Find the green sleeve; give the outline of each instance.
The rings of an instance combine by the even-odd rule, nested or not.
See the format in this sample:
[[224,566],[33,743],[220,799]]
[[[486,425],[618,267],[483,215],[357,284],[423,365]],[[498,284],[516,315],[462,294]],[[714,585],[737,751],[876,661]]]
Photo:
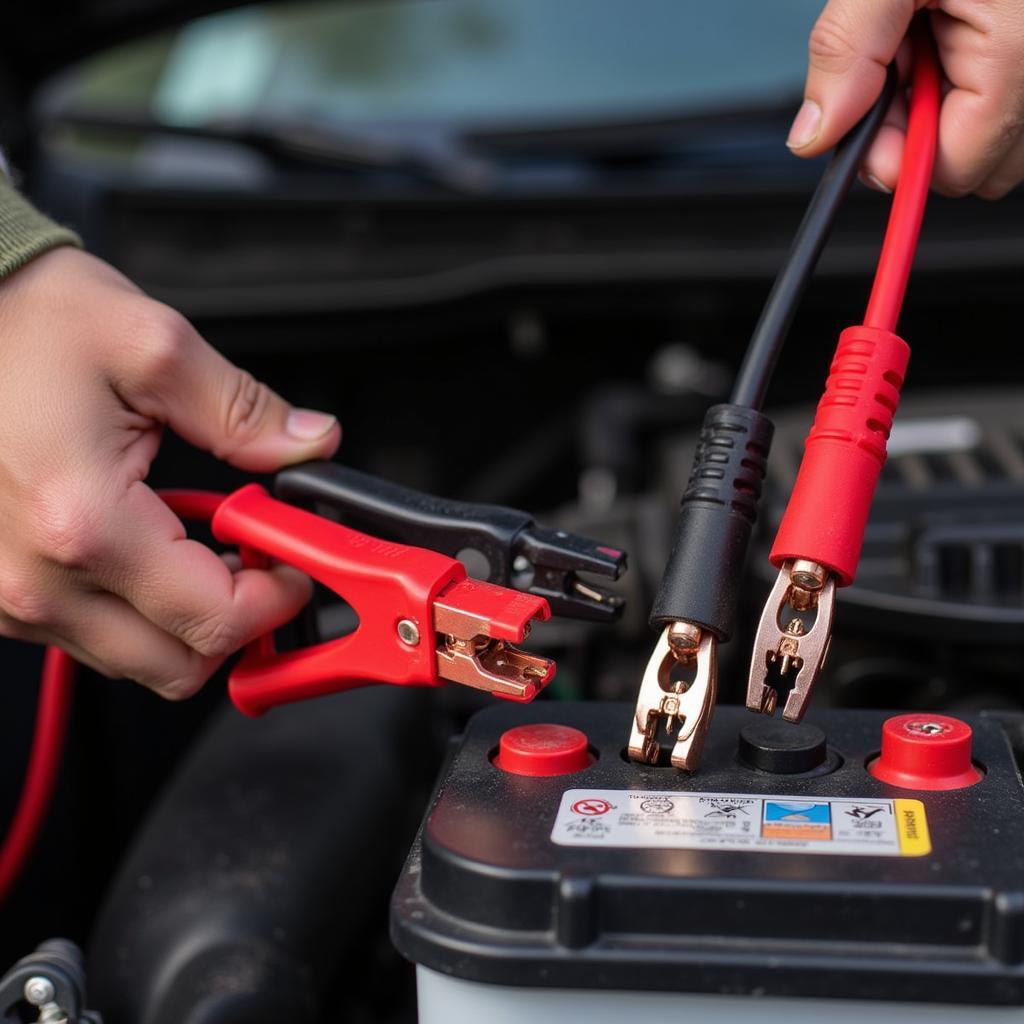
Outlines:
[[8,276],[37,256],[53,248],[64,245],[81,246],[81,240],[74,232],[57,224],[38,211],[0,173],[0,279]]

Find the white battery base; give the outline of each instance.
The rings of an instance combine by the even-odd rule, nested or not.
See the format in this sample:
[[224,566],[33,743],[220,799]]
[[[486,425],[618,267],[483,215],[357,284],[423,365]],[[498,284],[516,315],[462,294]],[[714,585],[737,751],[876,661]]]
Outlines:
[[628,1024],[631,1020],[649,1024],[771,1024],[861,1024],[872,1019],[889,1024],[1024,1024],[1024,1008],[941,1004],[919,1004],[865,1000],[833,1000],[705,994],[531,988],[485,984],[451,977],[417,966],[419,1024],[576,1024]]

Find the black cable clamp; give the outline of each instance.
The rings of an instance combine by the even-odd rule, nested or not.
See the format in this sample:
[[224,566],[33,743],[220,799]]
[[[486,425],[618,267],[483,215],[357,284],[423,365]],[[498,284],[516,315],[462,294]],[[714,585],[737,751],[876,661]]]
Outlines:
[[623,597],[579,575],[585,573],[616,581],[626,569],[626,553],[568,531],[537,525],[528,513],[496,505],[455,501],[433,496],[330,462],[313,462],[282,470],[275,478],[274,492],[281,500],[334,514],[345,525],[392,541],[433,550],[466,562],[472,575],[547,599],[555,616],[602,622],[617,621],[624,607]]

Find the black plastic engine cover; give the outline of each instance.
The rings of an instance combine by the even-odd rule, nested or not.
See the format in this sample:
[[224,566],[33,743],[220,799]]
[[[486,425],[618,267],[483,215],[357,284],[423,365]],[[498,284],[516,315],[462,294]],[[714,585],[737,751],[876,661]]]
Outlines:
[[375,927],[383,917],[399,851],[405,849],[413,829],[420,774],[432,763],[430,735],[423,728],[427,693],[382,686],[284,706],[254,721],[227,707],[213,718],[156,804],[115,879],[91,941],[90,992],[108,1024],[314,1024],[366,1010],[356,1002],[374,982]]
[[[1024,1005],[1024,796],[1008,734],[995,716],[965,717],[974,730],[973,756],[986,774],[975,786],[954,791],[916,792],[887,786],[870,775],[865,766],[878,752],[884,712],[834,711],[808,717],[828,734],[830,770],[783,774],[760,772],[737,759],[738,730],[756,719],[743,708],[719,708],[696,775],[626,762],[622,754],[632,709],[622,704],[544,704],[489,709],[477,715],[455,747],[392,901],[392,938],[404,956],[436,971],[469,980],[511,985]],[[526,722],[554,722],[584,730],[597,757],[587,770],[557,778],[505,774],[490,761],[504,730]]]

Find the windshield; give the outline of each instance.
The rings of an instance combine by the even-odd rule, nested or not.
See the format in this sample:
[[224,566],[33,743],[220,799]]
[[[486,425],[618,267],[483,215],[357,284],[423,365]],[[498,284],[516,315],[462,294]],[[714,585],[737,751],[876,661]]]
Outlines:
[[335,2],[262,4],[198,19],[177,30],[94,57],[65,78],[58,91],[61,105],[130,108],[166,124],[201,125],[223,118],[312,118],[355,127],[376,124],[509,127],[661,117],[723,108],[756,107],[791,102],[801,91],[808,33],[821,0],[372,0]]

